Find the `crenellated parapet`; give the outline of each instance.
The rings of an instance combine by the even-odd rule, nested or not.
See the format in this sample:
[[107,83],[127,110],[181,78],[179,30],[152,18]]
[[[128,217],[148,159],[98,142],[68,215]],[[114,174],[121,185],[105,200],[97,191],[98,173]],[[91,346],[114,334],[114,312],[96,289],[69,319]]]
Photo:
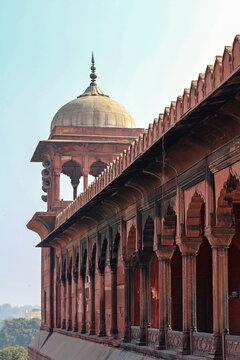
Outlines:
[[236,35],[232,47],[227,45],[224,49],[223,56],[216,56],[214,65],[207,65],[205,73],[200,73],[197,80],[192,81],[190,89],[184,89],[183,96],[178,96],[176,101],[171,102],[170,107],[166,107],[163,114],[161,113],[137,139],[131,143],[127,150],[124,150],[95,180],[91,185],[60,213],[56,216],[56,227],[60,226],[64,222],[80,208],[85,205],[88,201],[92,199],[130,166],[134,161],[151,147],[171,129],[186,117],[188,113],[204,102],[206,98],[215,92],[240,66],[240,35]]

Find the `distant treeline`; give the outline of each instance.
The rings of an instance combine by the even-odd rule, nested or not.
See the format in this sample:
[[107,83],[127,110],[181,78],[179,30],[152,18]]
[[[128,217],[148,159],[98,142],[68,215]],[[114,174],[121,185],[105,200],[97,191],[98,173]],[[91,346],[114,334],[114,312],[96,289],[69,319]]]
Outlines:
[[0,319],[17,318],[24,317],[26,311],[30,311],[35,307],[40,307],[38,306],[27,305],[21,306],[12,306],[9,304],[2,304],[4,305],[0,305]]
[[22,318],[17,319],[5,320],[3,325],[0,331],[0,349],[13,346],[21,346],[26,348],[35,336],[39,330],[40,326],[40,319],[36,318],[29,320]]

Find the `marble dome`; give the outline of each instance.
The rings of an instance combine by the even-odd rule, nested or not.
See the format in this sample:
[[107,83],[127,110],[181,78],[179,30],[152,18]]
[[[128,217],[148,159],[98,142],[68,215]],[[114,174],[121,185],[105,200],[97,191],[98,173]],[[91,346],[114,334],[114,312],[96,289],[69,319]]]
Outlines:
[[94,60],[91,67],[92,72],[90,76],[92,80],[90,85],[82,95],[61,107],[55,115],[51,123],[51,132],[55,126],[89,127],[100,127],[135,128],[136,126],[135,122],[132,116],[126,108],[106,95],[100,90],[95,81],[97,76],[95,72]]

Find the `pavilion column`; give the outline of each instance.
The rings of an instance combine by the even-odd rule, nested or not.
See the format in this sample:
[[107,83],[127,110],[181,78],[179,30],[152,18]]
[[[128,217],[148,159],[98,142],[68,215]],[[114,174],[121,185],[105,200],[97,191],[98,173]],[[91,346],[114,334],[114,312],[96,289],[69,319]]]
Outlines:
[[81,334],[86,333],[86,302],[85,285],[85,272],[83,273],[81,273],[82,287],[82,313],[81,330]]
[[74,332],[78,332],[78,269],[75,269],[74,273],[73,271],[74,288],[74,319],[73,330]]
[[159,264],[159,349],[165,349],[165,332],[166,328],[171,326],[171,259],[173,255],[174,251],[176,247],[171,245],[160,245],[159,249],[156,252],[158,258]]
[[183,312],[183,322],[182,326],[183,336],[183,342],[182,346],[179,350],[179,353],[184,354],[188,354],[190,350],[190,329],[196,329],[197,325],[196,318],[196,255],[199,249],[201,242],[201,238],[196,238],[184,237],[179,244],[179,247],[182,254],[182,290]]
[[124,331],[123,342],[129,342],[130,338],[130,265],[129,261],[128,261],[124,259],[123,261],[124,267]]
[[215,342],[215,347],[211,353],[209,358],[220,358],[222,350],[221,345],[221,336],[222,332],[229,332],[229,320],[228,297],[228,249],[235,231],[235,228],[214,227],[208,235],[208,239],[212,247],[213,281],[213,331]]
[[55,169],[54,172],[54,197],[53,201],[59,201],[60,199],[60,178],[61,170],[59,169]]
[[150,298],[150,270],[149,265],[151,260],[154,255],[154,251],[141,251],[141,250],[136,253],[140,268],[140,337],[138,345],[141,346],[146,346],[146,333],[147,325],[149,320]]
[[112,337],[114,338],[118,332],[117,325],[117,266],[114,262],[114,264],[110,265],[111,273],[111,327],[110,332]]
[[79,179],[72,179],[71,182],[73,189],[73,199],[74,201],[77,197],[77,190],[79,183]]
[[101,337],[106,336],[106,332],[105,315],[105,265],[103,268],[102,266],[99,272],[99,276],[100,294],[100,321],[99,336]]
[[72,330],[72,290],[72,276],[71,272],[68,272],[67,276],[68,284],[68,323],[67,330],[70,331]]
[[88,178],[89,170],[90,169],[87,168],[83,169],[83,176],[84,180],[83,187],[83,191],[85,191],[87,189],[88,185]]
[[92,270],[91,268],[89,272],[90,280],[90,288],[91,304],[91,308],[90,328],[89,335],[94,335],[96,334],[95,327],[95,266]]

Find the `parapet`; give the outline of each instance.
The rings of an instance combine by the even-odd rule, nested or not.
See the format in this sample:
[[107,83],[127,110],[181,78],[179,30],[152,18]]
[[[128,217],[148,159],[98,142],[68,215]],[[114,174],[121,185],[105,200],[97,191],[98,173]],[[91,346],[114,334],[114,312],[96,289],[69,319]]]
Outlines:
[[200,73],[197,80],[192,80],[190,89],[184,89],[183,96],[178,96],[176,101],[171,102],[170,107],[166,107],[163,113],[159,114],[158,118],[154,120],[144,132],[119,156],[99,175],[91,185],[60,213],[56,216],[56,228],[62,224],[80,208],[93,198],[106,187],[126,169],[133,162],[143,153],[164,135],[168,130],[174,126],[192,109],[204,101],[209,94],[215,91],[240,65],[240,35],[236,35],[232,46],[225,46],[223,56],[216,56],[214,65],[207,65],[205,73]]

